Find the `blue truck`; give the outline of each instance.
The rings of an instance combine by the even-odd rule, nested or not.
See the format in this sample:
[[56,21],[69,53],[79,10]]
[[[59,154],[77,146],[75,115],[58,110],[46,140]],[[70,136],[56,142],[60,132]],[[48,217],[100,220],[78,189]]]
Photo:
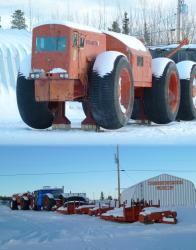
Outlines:
[[50,211],[56,204],[56,201],[60,199],[60,197],[64,192],[64,188],[55,188],[45,187],[47,188],[40,189],[33,192],[33,196],[31,200],[30,207],[30,209],[37,210],[46,210]]

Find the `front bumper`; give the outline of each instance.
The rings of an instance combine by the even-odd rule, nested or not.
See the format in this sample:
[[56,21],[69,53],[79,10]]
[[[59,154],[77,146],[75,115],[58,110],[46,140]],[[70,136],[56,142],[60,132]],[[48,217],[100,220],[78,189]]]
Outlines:
[[85,94],[85,89],[84,85],[82,85],[81,81],[77,79],[64,79],[44,77],[45,78],[40,78],[35,80],[35,98],[37,102],[47,101],[52,102],[56,102],[71,101],[80,98],[84,98],[86,93]]

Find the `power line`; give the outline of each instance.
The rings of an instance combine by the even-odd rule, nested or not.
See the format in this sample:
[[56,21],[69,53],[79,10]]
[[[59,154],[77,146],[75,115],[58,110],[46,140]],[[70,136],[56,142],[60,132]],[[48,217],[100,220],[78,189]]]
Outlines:
[[[114,169],[106,170],[94,170],[76,171],[57,172],[52,172],[34,173],[23,173],[5,174],[0,174],[0,177],[10,177],[27,176],[36,176],[61,175],[78,174],[82,174],[101,173],[107,173],[116,172],[116,170]],[[171,172],[182,173],[196,173],[196,170],[186,169],[188,170],[181,169],[183,170],[171,169],[120,169],[120,172],[145,172],[162,172],[167,173]]]

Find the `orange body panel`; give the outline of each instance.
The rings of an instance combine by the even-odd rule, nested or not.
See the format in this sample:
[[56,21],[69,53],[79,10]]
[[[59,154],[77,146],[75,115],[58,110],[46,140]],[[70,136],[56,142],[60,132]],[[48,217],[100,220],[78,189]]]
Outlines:
[[[133,74],[134,83],[134,87],[151,87],[152,85],[152,69],[151,71],[152,65],[152,58],[149,51],[139,51],[128,47],[123,43],[117,39],[109,35],[106,36],[107,46],[107,51],[118,51],[126,55],[131,65]],[[139,66],[138,65],[137,60],[138,62],[138,57],[143,58],[143,67]]]
[[[128,47],[123,43],[117,39],[111,36],[106,34],[80,30],[59,24],[47,24],[35,28],[33,32],[32,57],[32,72],[41,71],[45,73],[38,79],[35,79],[35,95],[36,101],[46,101],[55,102],[86,99],[89,82],[89,71],[92,67],[94,61],[99,54],[105,51],[119,51],[126,55],[129,60],[132,67],[134,82],[135,87],[152,87],[152,80],[151,63],[152,59],[148,50],[144,51],[139,51]],[[66,46],[65,50],[61,51],[46,52],[44,51],[39,52],[36,48],[37,37],[66,37]],[[68,74],[67,79],[60,79],[58,75],[49,71],[57,68],[65,70]],[[142,58],[143,66],[138,65],[138,58]],[[76,37],[77,43],[74,43],[74,37]],[[82,40],[84,44],[80,44]]]

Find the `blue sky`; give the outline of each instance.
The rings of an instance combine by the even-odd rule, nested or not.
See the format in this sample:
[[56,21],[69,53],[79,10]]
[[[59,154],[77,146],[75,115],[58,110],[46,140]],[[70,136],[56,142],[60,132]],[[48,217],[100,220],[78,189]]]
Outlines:
[[[56,186],[65,186],[65,192],[86,192],[90,198],[98,198],[102,190],[105,194],[115,196],[117,183],[114,160],[115,146],[65,146],[53,147],[41,146],[37,147],[15,146],[2,146],[0,149],[0,194],[7,195],[17,192],[22,192],[28,190],[32,191],[45,185]],[[121,187],[125,188],[143,180],[163,173],[167,173],[167,170],[196,170],[195,165],[195,147],[191,146],[120,146],[120,153],[121,169],[128,170],[121,173]],[[48,172],[52,173],[57,172],[67,172],[67,174],[40,176],[1,176],[6,174],[10,175],[15,174],[45,173]],[[170,172],[169,173],[180,177],[189,179],[196,184],[196,173]],[[134,172],[128,171],[138,169],[146,170],[151,169],[160,171],[146,172]]]

